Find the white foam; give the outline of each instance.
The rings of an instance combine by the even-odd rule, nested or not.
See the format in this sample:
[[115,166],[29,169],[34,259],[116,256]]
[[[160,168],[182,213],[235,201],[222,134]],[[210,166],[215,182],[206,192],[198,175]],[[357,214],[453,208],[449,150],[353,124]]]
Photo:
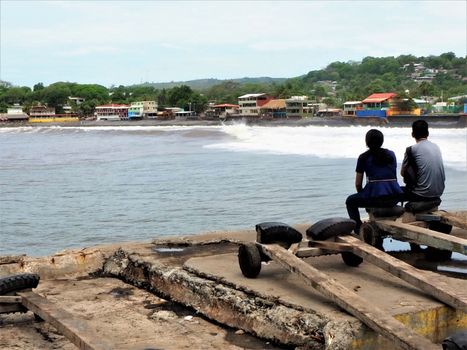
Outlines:
[[[274,127],[252,126],[237,124],[222,127],[222,131],[235,139],[209,145],[206,147],[236,151],[313,156],[323,158],[357,158],[359,154],[366,150],[364,139],[366,132],[373,127],[362,126],[340,127],[327,127],[317,126],[295,127],[278,126]],[[430,140],[438,144],[442,151],[445,165],[463,171],[467,171],[466,151],[467,145],[467,129],[448,129],[430,128]],[[410,127],[397,128],[379,128],[385,135],[384,147],[394,151],[399,163],[402,161],[406,146],[414,144]]]

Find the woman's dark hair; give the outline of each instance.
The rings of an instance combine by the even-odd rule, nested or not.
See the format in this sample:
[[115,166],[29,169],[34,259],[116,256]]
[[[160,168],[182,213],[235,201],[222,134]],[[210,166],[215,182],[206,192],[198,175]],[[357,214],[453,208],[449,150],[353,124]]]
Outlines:
[[374,163],[381,166],[388,165],[392,164],[393,160],[385,149],[381,148],[383,144],[384,140],[384,136],[382,132],[376,129],[372,129],[367,132],[365,138],[366,144],[369,149],[370,153],[372,154]]

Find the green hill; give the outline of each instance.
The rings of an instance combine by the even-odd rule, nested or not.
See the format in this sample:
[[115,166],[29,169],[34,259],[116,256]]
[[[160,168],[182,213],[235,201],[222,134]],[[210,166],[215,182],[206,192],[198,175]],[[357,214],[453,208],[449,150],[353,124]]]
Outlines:
[[198,90],[205,90],[228,81],[232,81],[236,83],[243,84],[262,84],[281,83],[287,80],[287,78],[282,78],[260,77],[254,78],[244,77],[246,78],[230,79],[226,79],[224,80],[211,78],[209,79],[200,79],[185,81],[169,82],[151,83],[147,82],[142,84],[138,84],[134,86],[147,86],[152,87],[156,89],[169,89],[178,86],[186,85],[193,89]]

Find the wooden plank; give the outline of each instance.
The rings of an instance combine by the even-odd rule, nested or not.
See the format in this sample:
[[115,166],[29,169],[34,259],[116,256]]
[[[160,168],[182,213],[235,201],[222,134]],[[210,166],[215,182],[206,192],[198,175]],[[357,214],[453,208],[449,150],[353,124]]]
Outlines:
[[441,249],[449,250],[463,254],[467,254],[467,240],[451,235],[441,233],[427,229],[406,224],[399,222],[383,220],[373,221],[380,229],[393,235],[393,238],[410,240],[418,244],[425,245]]
[[117,348],[109,343],[98,334],[87,324],[83,321],[77,318],[70,313],[58,307],[48,300],[33,292],[20,292],[16,293],[22,298],[22,303],[24,306],[47,322],[54,326],[56,329],[81,350],[109,350]]
[[21,303],[22,298],[18,296],[0,296],[0,304],[3,303]]
[[337,241],[339,241],[353,245],[353,253],[361,257],[365,260],[379,267],[395,276],[400,278],[439,300],[457,309],[467,312],[467,290],[459,291],[452,289],[450,285],[440,279],[439,275],[432,272],[419,270],[412,266],[363,242],[356,238],[351,236],[340,236]]
[[339,252],[335,252],[325,249],[311,247],[309,248],[301,248],[294,254],[298,257],[302,258],[306,257],[319,256],[332,254],[336,254]]
[[453,213],[442,211],[437,211],[432,213],[432,214],[441,216],[441,222],[467,230],[467,216],[466,212]]
[[0,304],[0,314],[3,313],[19,312],[23,312],[28,311],[20,304]]
[[268,256],[276,262],[291,272],[295,274],[304,282],[314,288],[342,308],[360,320],[372,329],[386,337],[399,346],[404,349],[434,350],[440,348],[426,338],[415,333],[400,322],[375,306],[368,303],[362,298],[352,291],[346,288],[335,280],[311,266],[284,249],[277,245],[264,245],[257,243]]

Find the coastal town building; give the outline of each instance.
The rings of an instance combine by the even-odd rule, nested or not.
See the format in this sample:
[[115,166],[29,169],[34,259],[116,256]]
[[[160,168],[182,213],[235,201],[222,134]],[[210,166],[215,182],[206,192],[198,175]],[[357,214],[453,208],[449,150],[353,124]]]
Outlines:
[[343,114],[345,116],[355,116],[357,110],[361,110],[363,109],[363,105],[362,101],[347,101],[344,103]]
[[55,108],[51,107],[47,107],[46,105],[37,104],[39,105],[32,106],[29,111],[29,116],[32,117],[51,117],[55,116]]
[[194,111],[185,111],[184,109],[178,110],[180,111],[175,112],[175,118],[177,119],[181,119],[194,117],[196,116]]
[[18,104],[14,104],[14,105],[7,108],[7,113],[0,113],[0,122],[17,121],[27,121],[29,117],[26,113],[23,112],[22,106]]
[[97,120],[128,120],[128,112],[129,106],[124,104],[104,104],[106,105],[95,106],[95,115]]
[[235,104],[231,104],[226,103],[222,104],[212,104],[208,110],[205,113],[206,118],[214,119],[221,118],[219,119],[224,119],[237,116],[239,115],[239,105]]
[[313,103],[308,103],[308,105],[309,113],[314,116],[317,116],[319,111],[320,111],[324,110],[328,108],[327,104],[320,102],[311,102]]
[[157,101],[135,101],[137,102],[132,102],[128,110],[128,118],[131,119],[156,118],[157,116],[157,110],[158,106],[156,102]]
[[287,118],[304,118],[308,117],[312,115],[312,109],[309,105],[310,101],[309,102],[308,96],[293,96],[285,100],[286,108],[286,112]]
[[391,93],[375,93],[369,96],[362,101],[363,105],[363,109],[357,110],[355,114],[358,117],[376,117],[383,118],[387,117],[387,111],[394,105],[395,99],[398,95],[395,93],[389,92]]
[[79,121],[78,115],[71,113],[67,113],[57,114],[54,108],[39,104],[30,108],[29,115],[29,123],[52,123],[59,122],[57,123],[68,122],[74,122]]
[[260,108],[260,113],[261,117],[269,119],[281,118],[285,118],[287,117],[286,110],[286,104],[285,99],[272,99],[262,106]]
[[270,95],[263,93],[252,93],[250,94],[243,95],[239,97],[238,96],[239,112],[241,116],[252,117],[259,117],[261,112],[260,108],[274,98]]
[[317,111],[316,116],[321,117],[337,117],[342,116],[343,111],[341,110],[343,109],[333,108],[325,108]]

